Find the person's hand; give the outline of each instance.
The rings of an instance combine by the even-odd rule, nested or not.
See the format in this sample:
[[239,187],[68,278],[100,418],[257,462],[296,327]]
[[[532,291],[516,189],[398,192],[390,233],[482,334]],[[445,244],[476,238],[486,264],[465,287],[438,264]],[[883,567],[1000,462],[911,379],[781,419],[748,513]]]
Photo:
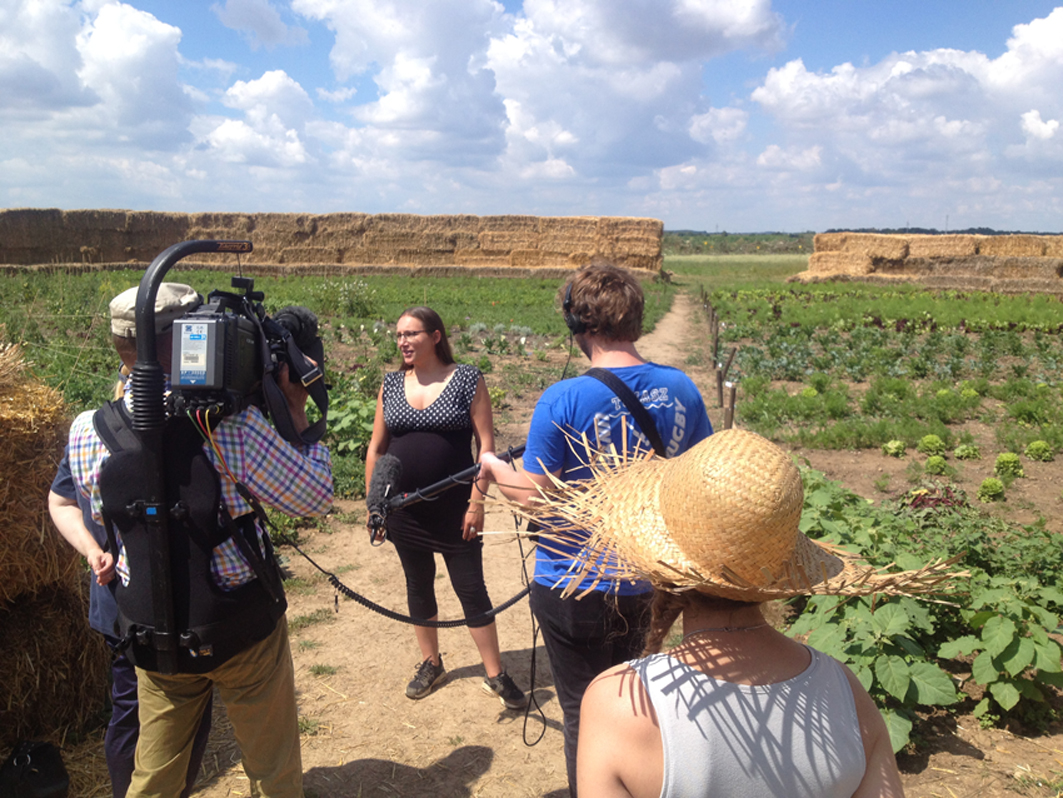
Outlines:
[[500,476],[513,470],[512,465],[500,459],[492,452],[483,452],[480,456],[479,460],[481,467],[479,474],[479,478],[488,480],[488,482],[498,482]]
[[483,504],[471,503],[464,517],[463,524],[463,539],[467,541],[474,540],[483,530],[485,515]]
[[96,578],[97,584],[102,586],[108,584],[115,576],[115,564],[113,554],[100,550],[91,554],[87,559],[90,567]]

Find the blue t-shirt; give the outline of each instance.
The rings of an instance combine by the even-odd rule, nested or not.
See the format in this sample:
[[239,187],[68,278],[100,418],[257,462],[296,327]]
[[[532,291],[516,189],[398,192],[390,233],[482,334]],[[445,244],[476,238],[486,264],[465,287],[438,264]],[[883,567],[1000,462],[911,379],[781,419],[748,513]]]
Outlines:
[[[592,446],[603,447],[613,443],[619,450],[622,442],[622,425],[627,424],[627,448],[653,449],[622,402],[610,388],[593,377],[582,376],[556,383],[544,392],[534,410],[523,460],[524,470],[535,475],[560,471],[560,478],[568,482],[590,477],[585,454],[581,457],[573,448],[571,435],[579,439],[584,433]],[[632,390],[654,419],[669,458],[680,454],[710,435],[712,430],[701,395],[691,379],[676,368],[651,363],[609,369]],[[574,547],[551,543],[551,551],[540,545],[537,550],[535,580],[550,587],[568,584],[567,574],[579,549]],[[595,589],[627,595],[648,592],[650,583],[602,580]],[[580,591],[591,587],[594,579],[587,577],[580,584]]]
[[[117,578],[104,586],[99,585],[93,575],[90,580],[89,624],[92,629],[112,637],[117,634],[116,625],[118,609],[114,594],[117,584]],[[81,495],[76,489],[70,468],[68,448],[61,461],[51,487],[51,491],[64,498],[76,501],[82,512],[84,524],[98,544],[106,550],[107,540],[105,529],[93,520],[89,499]]]

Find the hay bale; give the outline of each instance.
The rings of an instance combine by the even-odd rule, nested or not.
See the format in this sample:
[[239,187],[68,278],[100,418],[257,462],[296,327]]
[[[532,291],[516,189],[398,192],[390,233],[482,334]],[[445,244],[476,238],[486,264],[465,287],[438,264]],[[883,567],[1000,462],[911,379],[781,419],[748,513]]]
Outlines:
[[490,251],[534,250],[539,248],[540,236],[538,231],[523,229],[515,231],[485,231],[479,234],[478,241],[480,247],[485,250]]
[[868,257],[872,259],[899,260],[908,256],[908,244],[905,236],[859,233],[838,233],[834,234],[819,234],[814,239],[814,252],[841,252]]
[[541,268],[544,264],[544,253],[535,249],[522,250],[516,249],[510,252],[509,263],[516,268]]
[[989,256],[1006,257],[1042,257],[1045,253],[1045,241],[1039,236],[1027,235],[983,236],[978,242],[978,254]]
[[566,253],[574,256],[578,253],[592,253],[597,250],[598,228],[598,217],[542,217],[540,221],[540,239],[539,248],[545,252]]
[[839,274],[854,275],[864,275],[872,273],[874,268],[870,258],[865,255],[840,251],[832,251],[820,252],[816,251],[809,258],[808,272],[814,275],[835,275]]
[[70,733],[78,734],[101,723],[107,691],[110,655],[101,635],[90,629],[87,620],[87,585],[84,578],[76,577],[72,580],[47,586],[33,595],[25,594],[16,602],[0,607],[0,638],[6,642],[0,649],[0,684],[4,685],[6,699],[0,706],[0,748],[8,747],[19,739],[48,739],[60,742]]
[[1044,256],[1052,258],[1063,258],[1063,235],[1043,236],[1045,244],[1045,249]]
[[979,240],[984,236],[964,235],[913,235],[908,237],[908,258],[951,258],[973,256],[977,254]]
[[48,519],[46,506],[47,490],[54,476],[66,439],[69,424],[61,395],[54,389],[26,380],[18,347],[12,345],[0,353],[0,374],[4,375],[0,387],[0,530],[0,605],[12,602],[21,594],[35,592],[44,585],[68,580],[79,567],[77,554],[61,540]]
[[503,215],[501,216],[485,216],[480,218],[480,232],[509,232],[514,233],[521,231],[537,234],[540,227],[540,217],[523,215]]
[[845,233],[817,233],[813,239],[813,250],[815,253],[838,252],[842,251]]

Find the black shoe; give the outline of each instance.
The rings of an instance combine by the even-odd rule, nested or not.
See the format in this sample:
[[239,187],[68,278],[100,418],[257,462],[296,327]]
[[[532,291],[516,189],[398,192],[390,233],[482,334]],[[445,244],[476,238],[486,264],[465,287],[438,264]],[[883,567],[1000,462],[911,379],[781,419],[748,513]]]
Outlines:
[[440,654],[438,666],[429,658],[423,661],[419,666],[415,677],[411,680],[406,689],[407,698],[419,699],[428,695],[434,687],[445,679],[446,673]]
[[498,697],[505,708],[514,710],[523,709],[527,704],[528,699],[525,695],[516,685],[504,669],[497,677],[485,677],[481,687],[485,692]]

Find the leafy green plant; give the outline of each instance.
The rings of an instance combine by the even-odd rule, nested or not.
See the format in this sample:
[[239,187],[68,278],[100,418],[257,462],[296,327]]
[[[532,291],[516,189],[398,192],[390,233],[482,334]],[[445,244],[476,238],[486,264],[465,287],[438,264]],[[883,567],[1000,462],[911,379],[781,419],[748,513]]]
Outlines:
[[1025,456],[1030,459],[1041,462],[1051,462],[1054,458],[1054,451],[1051,445],[1043,440],[1036,440],[1027,445],[1024,451]]
[[[1054,534],[1038,527],[1015,528],[998,519],[987,518],[969,506],[963,493],[949,486],[927,484],[878,509],[812,470],[804,469],[805,506],[801,521],[802,532],[854,551],[871,564],[881,567],[915,568],[935,558],[963,555],[963,572],[951,578],[946,602],[924,602],[902,597],[842,601],[826,596],[797,600],[793,605],[799,612],[790,632],[807,636],[808,643],[846,662],[880,705],[895,751],[906,745],[920,712],[931,706],[948,706],[961,699],[952,676],[940,665],[955,658],[975,656],[970,678],[985,690],[974,711],[988,724],[1015,716],[1034,723],[1045,716],[1046,687],[1063,685],[1059,646],[1050,635],[1058,626],[1063,594],[1054,584],[1063,565],[1063,551]],[[964,665],[951,663],[952,672]]]
[[938,656],[946,658],[976,655],[971,666],[973,679],[988,690],[973,710],[974,717],[984,717],[996,707],[1005,712],[1013,710],[1023,698],[1040,704],[1046,700],[1044,686],[1063,687],[1060,645],[1048,636],[1060,623],[1059,616],[1047,607],[1063,605],[1063,594],[1055,586],[1043,586],[1033,579],[1000,576],[980,579],[979,588],[961,614],[975,633],[961,636],[939,647]]
[[882,453],[887,456],[898,458],[903,457],[906,451],[906,446],[903,440],[893,439],[882,445]]
[[341,454],[350,454],[364,458],[366,448],[372,435],[376,406],[376,398],[364,396],[352,391],[334,391],[330,401],[328,425],[328,444],[333,451]]
[[979,501],[986,503],[990,503],[1003,500],[1005,495],[1004,483],[999,479],[991,477],[983,480],[978,489],[976,494]]
[[1016,478],[1023,477],[1024,473],[1019,456],[1011,452],[1005,452],[998,455],[994,464],[994,472],[998,477],[1003,478],[1011,477]]
[[953,457],[959,460],[976,460],[981,458],[979,447],[972,444],[960,444],[953,452]]
[[949,467],[944,457],[940,455],[931,455],[927,460],[924,466],[925,473],[937,476],[944,475]]
[[309,671],[313,676],[325,676],[337,674],[338,668],[335,666],[320,664],[315,664],[310,666]]
[[945,443],[938,435],[929,434],[922,437],[917,444],[916,449],[921,453],[929,455],[943,455],[947,450]]

